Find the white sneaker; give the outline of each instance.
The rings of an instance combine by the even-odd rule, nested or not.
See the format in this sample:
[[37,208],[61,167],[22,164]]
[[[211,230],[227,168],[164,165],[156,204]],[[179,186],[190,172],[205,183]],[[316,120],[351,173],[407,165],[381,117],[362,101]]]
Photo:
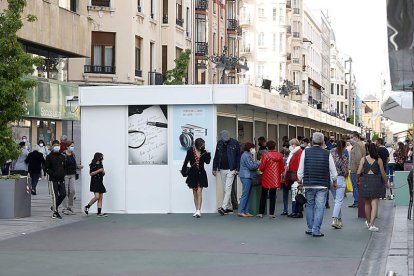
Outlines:
[[201,213],[200,210],[197,210],[196,213],[196,217],[199,218],[201,217]]
[[368,229],[370,228],[370,226],[366,220],[365,223],[365,224]]
[[197,212],[196,211],[193,215],[193,217],[196,217],[197,216]]
[[379,230],[379,228],[373,225],[369,227],[369,231],[374,232],[378,232]]

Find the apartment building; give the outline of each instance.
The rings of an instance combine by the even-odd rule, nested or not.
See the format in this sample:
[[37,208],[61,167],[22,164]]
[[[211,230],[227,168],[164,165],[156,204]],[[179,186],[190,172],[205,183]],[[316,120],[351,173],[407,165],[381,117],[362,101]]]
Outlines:
[[363,127],[363,131],[365,134],[367,139],[371,139],[375,133],[379,135],[382,131],[381,125],[380,106],[380,102],[374,95],[370,95],[363,99],[361,107],[362,123]]
[[[69,138],[73,138],[72,128],[73,122],[79,120],[80,114],[73,99],[77,96],[78,89],[76,85],[68,83],[68,63],[70,59],[89,56],[90,50],[90,22],[87,17],[87,11],[86,6],[78,5],[80,1],[70,0],[29,0],[21,18],[25,18],[29,13],[37,16],[37,21],[33,22],[23,21],[24,25],[18,33],[18,39],[26,52],[42,59],[44,63],[35,69],[32,78],[36,78],[38,82],[37,87],[27,91],[27,113],[19,121],[12,124],[14,139],[19,142],[22,136],[26,136],[32,144],[36,144],[41,139],[47,144],[65,134],[69,134]],[[7,7],[7,1],[0,1],[0,11]]]
[[331,42],[331,52],[330,75],[330,110],[340,117],[340,118],[345,119],[351,115],[353,115],[349,113],[349,97],[351,96],[349,93],[349,87],[345,79],[346,70],[344,66],[344,60],[339,51],[336,44],[335,38],[333,35]]

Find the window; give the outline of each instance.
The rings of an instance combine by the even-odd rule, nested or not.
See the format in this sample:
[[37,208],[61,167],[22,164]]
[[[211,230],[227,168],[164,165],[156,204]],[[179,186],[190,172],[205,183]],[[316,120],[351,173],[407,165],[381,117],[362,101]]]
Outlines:
[[76,0],[59,0],[59,7],[75,12],[76,12]]
[[348,89],[345,89],[345,99],[348,99]]
[[176,24],[182,27],[183,27],[183,22],[184,24],[183,20],[184,22],[182,15],[182,0],[176,0]]
[[345,95],[344,94],[344,87],[345,86],[341,85],[341,96]]
[[340,91],[339,84],[337,84],[337,95],[339,95]]
[[166,73],[167,69],[168,55],[167,50],[167,48],[168,50],[167,45],[162,45],[162,74],[164,75]]
[[186,36],[189,37],[190,35],[190,27],[189,22],[190,22],[189,18],[190,14],[189,7],[187,7],[186,10]]
[[273,13],[272,17],[274,22],[278,21],[277,20],[277,8],[273,8]]
[[259,32],[258,39],[258,46],[264,46],[264,34],[262,31],[260,34]]
[[299,64],[300,62],[300,47],[293,47],[292,59],[292,63]]
[[339,112],[343,114],[344,112],[344,104],[345,103],[341,102],[341,112]]
[[337,102],[337,107],[336,111],[338,114],[340,110],[339,105],[341,103]]
[[196,42],[207,42],[206,37],[206,32],[207,28],[206,23],[206,15],[204,14],[196,14],[195,23],[196,21]]
[[141,54],[142,42],[142,38],[140,37],[135,37],[135,76],[142,77],[141,62]]
[[212,51],[213,49],[213,54],[216,54],[217,53],[216,49],[217,51],[217,33],[213,32],[213,43],[212,48],[213,46]]
[[94,6],[110,7],[110,0],[91,0],[91,5]]
[[284,38],[282,33],[281,32],[279,39],[279,52],[283,53],[284,51],[284,45],[283,41],[284,43]]
[[261,64],[257,66],[257,75],[258,77],[263,79],[264,75],[263,77],[264,71],[264,66],[265,65]]
[[115,33],[107,32],[92,32],[92,48],[91,65],[85,65],[85,73],[100,73],[115,74]]
[[293,84],[298,86],[299,85],[301,81],[300,76],[300,72],[298,71],[293,71]]
[[151,19],[154,19],[155,13],[155,5],[154,0],[150,0],[150,15]]
[[258,16],[261,17],[265,17],[265,12],[264,8],[260,7],[262,8],[258,8]]
[[[142,1],[144,0],[137,0],[137,11],[141,13],[143,11],[142,8]],[[168,16],[168,11],[167,14]]]
[[153,72],[154,70],[155,58],[154,53],[155,55],[155,43],[151,42],[150,43],[150,72]]
[[237,42],[236,44],[236,39],[229,37],[228,40],[228,54],[234,56],[236,56],[236,48]]
[[163,22],[161,23],[166,24],[168,24],[168,19],[169,15],[168,8],[168,0],[163,0]]
[[334,84],[331,84],[331,94],[334,94]]
[[277,49],[277,34],[275,33],[273,33],[273,51],[276,51]]

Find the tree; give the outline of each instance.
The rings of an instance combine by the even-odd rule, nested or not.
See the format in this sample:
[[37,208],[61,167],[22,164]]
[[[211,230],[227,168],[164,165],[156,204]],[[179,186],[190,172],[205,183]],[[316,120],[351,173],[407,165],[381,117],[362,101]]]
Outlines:
[[[25,52],[22,47],[17,38],[17,31],[22,28],[23,24],[22,14],[27,2],[26,0],[7,0],[8,6],[0,15],[0,110],[0,165],[3,165],[6,160],[15,159],[19,156],[19,151],[13,138],[10,123],[19,119],[26,113],[26,91],[36,85],[36,81],[22,78],[32,73],[34,66],[40,63],[39,59],[33,57]],[[36,20],[36,16],[28,15],[25,20],[32,22]]]
[[182,85],[186,83],[182,80],[186,78],[187,74],[188,66],[190,58],[191,50],[187,49],[181,53],[178,59],[175,59],[174,61],[176,65],[174,69],[169,70],[165,73],[164,84],[167,85]]

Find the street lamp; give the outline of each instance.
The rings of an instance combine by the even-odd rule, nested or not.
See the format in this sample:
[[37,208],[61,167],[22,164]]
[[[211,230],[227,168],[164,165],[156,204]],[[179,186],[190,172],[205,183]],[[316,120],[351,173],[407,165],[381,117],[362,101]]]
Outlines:
[[216,68],[219,73],[222,73],[221,82],[222,83],[224,83],[225,75],[227,75],[232,71],[230,70],[240,69],[240,73],[244,73],[249,70],[248,66],[247,65],[247,58],[243,57],[239,57],[227,54],[227,46],[223,46],[223,50],[221,55],[213,55],[206,58],[209,60],[214,64],[212,68]]

